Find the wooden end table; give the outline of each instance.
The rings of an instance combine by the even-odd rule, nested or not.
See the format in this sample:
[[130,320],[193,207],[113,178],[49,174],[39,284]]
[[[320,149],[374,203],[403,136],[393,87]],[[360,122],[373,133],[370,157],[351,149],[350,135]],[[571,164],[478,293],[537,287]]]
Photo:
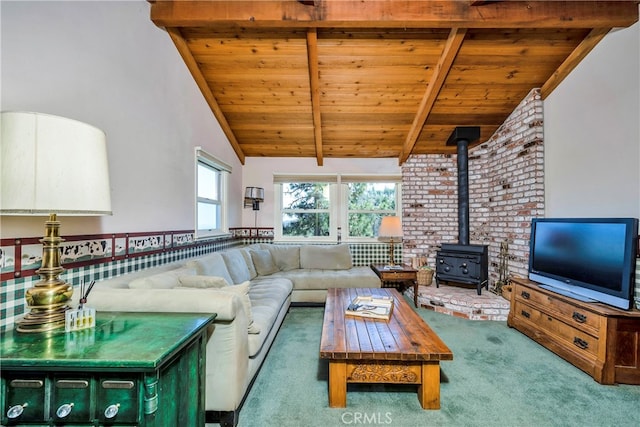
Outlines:
[[[423,409],[440,409],[440,360],[453,360],[453,353],[438,336],[410,306],[398,291],[392,288],[330,288],[327,293],[320,348],[320,358],[329,359],[329,407],[346,407],[347,383],[381,383],[418,384],[418,399]],[[394,298],[394,308],[390,319],[386,320],[346,316],[345,309],[355,297],[361,295],[388,296]]]
[[414,303],[415,307],[418,307],[418,291],[417,270],[407,265],[396,265],[392,268],[384,264],[371,264],[370,266],[380,279],[382,283],[382,287],[391,287],[398,288],[402,292],[408,287],[412,286],[414,291]]

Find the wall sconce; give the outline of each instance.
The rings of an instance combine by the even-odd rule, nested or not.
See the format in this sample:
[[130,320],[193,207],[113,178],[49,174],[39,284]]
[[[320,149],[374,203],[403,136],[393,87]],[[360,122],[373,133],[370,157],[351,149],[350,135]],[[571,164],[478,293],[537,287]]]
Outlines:
[[401,218],[396,216],[386,216],[382,218],[378,233],[378,240],[383,241],[389,241],[389,266],[395,266],[394,253],[394,238],[401,242],[402,240],[403,232]]
[[260,202],[264,202],[264,189],[260,187],[245,187],[244,204],[244,208],[250,207],[254,210],[255,222],[255,227],[257,227],[257,212],[260,208]]
[[259,203],[264,201],[264,189],[259,187],[246,187],[245,191],[244,202],[244,208],[251,207],[255,210],[259,210]]
[[25,292],[26,305],[32,310],[16,323],[17,332],[44,332],[65,326],[65,312],[70,308],[67,304],[73,293],[73,287],[58,277],[65,270],[60,264],[60,243],[64,241],[59,234],[60,224],[56,215],[92,216],[112,214],[105,133],[100,130],[82,122],[52,115],[26,112],[1,112],[0,167],[2,203],[0,210],[1,215],[35,215],[50,216],[45,223],[45,236],[42,240],[43,250],[41,267],[36,271],[41,280]]

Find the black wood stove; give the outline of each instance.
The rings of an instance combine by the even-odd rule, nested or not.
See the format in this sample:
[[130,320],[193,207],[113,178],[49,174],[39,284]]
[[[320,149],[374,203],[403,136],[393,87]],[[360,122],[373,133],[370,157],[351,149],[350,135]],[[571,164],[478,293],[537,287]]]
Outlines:
[[465,284],[476,285],[478,295],[481,295],[482,286],[488,289],[488,249],[486,245],[471,245],[449,244],[443,243],[436,257],[436,284],[438,288],[441,282],[452,282]]
[[457,145],[458,189],[458,244],[452,244],[442,243],[440,249],[436,255],[436,286],[439,287],[440,282],[451,282],[476,285],[478,295],[481,295],[482,286],[488,289],[488,247],[484,245],[469,245],[469,195],[468,172],[468,144],[480,138],[480,127],[457,127],[447,141],[447,145]]

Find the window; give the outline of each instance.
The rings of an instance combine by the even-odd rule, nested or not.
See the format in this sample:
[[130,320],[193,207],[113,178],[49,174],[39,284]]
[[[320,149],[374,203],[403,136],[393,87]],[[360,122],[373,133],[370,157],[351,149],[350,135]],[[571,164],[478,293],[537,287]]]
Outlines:
[[227,177],[232,168],[198,148],[197,147],[196,152],[196,238],[209,237],[222,234],[227,232],[227,218],[226,200],[228,180]]
[[330,190],[330,184],[317,182],[282,183],[282,235],[288,237],[327,237],[331,235]]
[[276,206],[280,207],[279,215],[276,215],[275,236],[277,240],[298,240],[302,238],[319,241],[354,240],[370,240],[376,238],[382,215],[400,215],[400,178],[396,176],[354,176],[342,175],[320,176],[282,176],[278,175],[274,177],[276,201]]
[[351,182],[343,185],[346,195],[347,201],[346,206],[347,210],[346,214],[347,234],[348,238],[373,238],[377,236],[382,216],[395,215],[399,215],[398,208],[398,196],[400,184],[392,182]]

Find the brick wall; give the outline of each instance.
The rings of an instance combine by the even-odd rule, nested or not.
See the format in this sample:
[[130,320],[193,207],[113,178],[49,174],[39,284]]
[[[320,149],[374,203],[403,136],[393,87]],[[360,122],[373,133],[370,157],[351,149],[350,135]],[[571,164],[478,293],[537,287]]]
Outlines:
[[[543,154],[543,110],[539,90],[531,91],[490,139],[478,146],[469,149],[470,243],[489,245],[489,272],[490,288],[498,278],[500,244],[505,241],[509,244],[509,273],[526,277],[528,264],[529,225],[532,217],[544,215]],[[432,266],[439,243],[456,243],[458,239],[457,198],[457,174],[456,155],[412,155],[403,166],[403,202],[404,256],[406,261],[415,256],[426,256]]]

